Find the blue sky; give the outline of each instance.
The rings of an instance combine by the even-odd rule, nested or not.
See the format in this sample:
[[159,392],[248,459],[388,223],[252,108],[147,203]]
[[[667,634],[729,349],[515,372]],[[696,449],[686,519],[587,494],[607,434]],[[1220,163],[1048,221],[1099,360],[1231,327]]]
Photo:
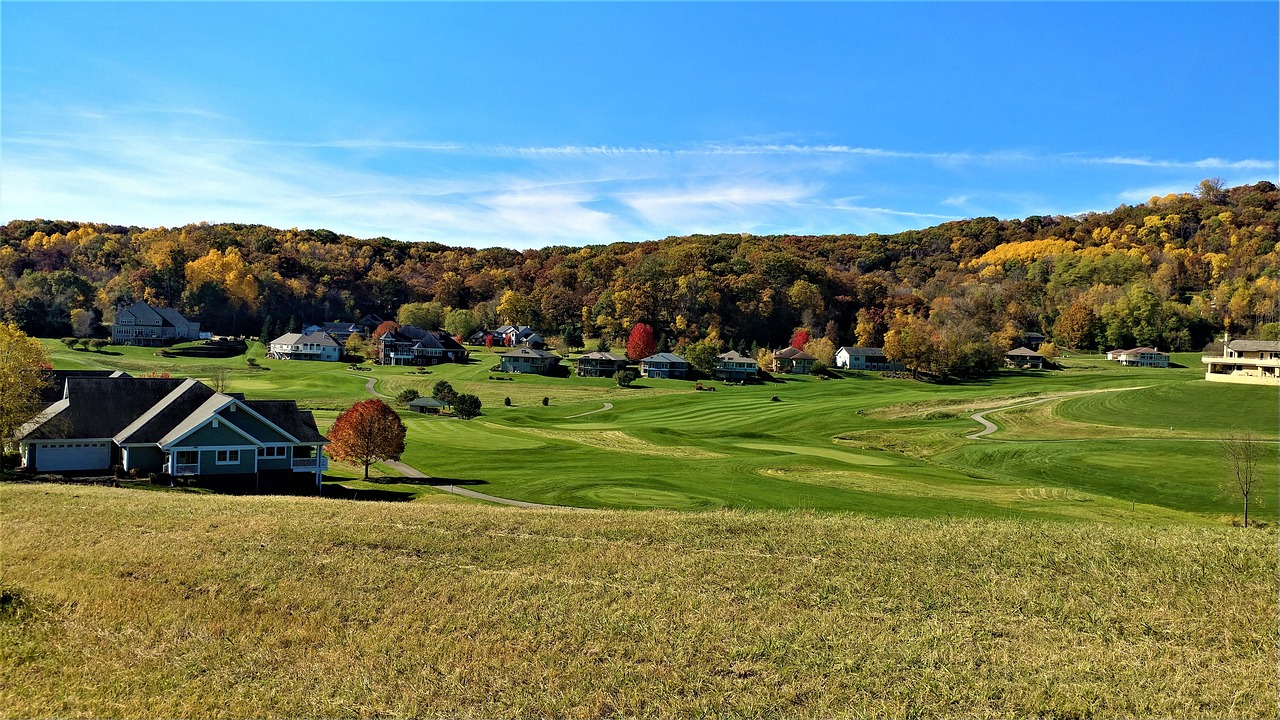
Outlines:
[[0,7],[0,221],[38,217],[156,226],[204,221],[257,223],[460,245],[524,247],[642,240],[700,232],[807,233],[889,233],[964,217],[1075,213],[1143,202],[1153,194],[1191,190],[1206,176],[1237,184],[1277,178],[1277,3],[818,3],[559,3],[3,3]]

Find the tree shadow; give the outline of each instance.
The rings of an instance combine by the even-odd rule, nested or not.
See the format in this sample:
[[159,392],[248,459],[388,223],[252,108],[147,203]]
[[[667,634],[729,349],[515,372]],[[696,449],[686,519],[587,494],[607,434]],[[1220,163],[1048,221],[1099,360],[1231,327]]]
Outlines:
[[478,479],[471,479],[436,477],[423,478],[419,477],[380,476],[376,478],[370,478],[367,482],[371,484],[388,485],[400,484],[436,487],[447,486],[460,486],[464,487],[485,485],[489,482]]

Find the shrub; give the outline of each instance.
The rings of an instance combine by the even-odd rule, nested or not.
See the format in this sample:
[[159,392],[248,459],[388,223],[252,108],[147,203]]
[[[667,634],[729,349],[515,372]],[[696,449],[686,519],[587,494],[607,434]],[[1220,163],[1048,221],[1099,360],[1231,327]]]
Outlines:
[[638,375],[635,371],[624,369],[616,372],[613,377],[619,387],[626,388],[630,386],[634,380],[638,379]]
[[504,405],[508,407],[512,406],[512,402],[510,397],[508,396],[504,398]]
[[419,398],[421,394],[415,389],[409,388],[402,391],[396,396],[396,400],[401,403],[407,404]]
[[542,399],[542,405],[544,406],[548,406],[549,404],[549,397],[544,396]]
[[453,403],[453,410],[455,415],[461,419],[470,419],[480,415],[482,403],[478,397],[471,394],[464,393],[456,396]]

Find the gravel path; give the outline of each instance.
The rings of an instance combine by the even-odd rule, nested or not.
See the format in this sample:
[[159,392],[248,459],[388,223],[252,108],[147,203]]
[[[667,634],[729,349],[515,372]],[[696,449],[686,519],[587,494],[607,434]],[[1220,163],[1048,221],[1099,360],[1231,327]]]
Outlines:
[[565,419],[571,419],[585,416],[604,411],[610,410],[614,407],[612,403],[608,402],[604,402],[603,407],[566,417]]

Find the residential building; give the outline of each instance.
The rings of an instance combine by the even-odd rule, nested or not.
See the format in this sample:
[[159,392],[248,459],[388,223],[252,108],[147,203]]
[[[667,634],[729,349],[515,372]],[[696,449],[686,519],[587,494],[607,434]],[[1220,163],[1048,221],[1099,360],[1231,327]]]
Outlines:
[[640,375],[649,378],[684,379],[688,375],[689,363],[682,357],[672,353],[658,353],[642,359],[640,363]]
[[561,359],[559,355],[527,346],[522,346],[516,350],[499,355],[501,372],[541,374],[548,374],[554,367],[558,366]]
[[871,347],[845,346],[838,349],[835,355],[835,363],[838,368],[853,370],[882,371],[904,371],[906,366],[901,363],[889,360],[884,354],[883,349]]
[[1128,366],[1169,368],[1170,355],[1145,346],[1132,349],[1118,349],[1109,351],[1105,354],[1108,360],[1118,362],[1122,365]]
[[328,334],[341,345],[345,346],[352,335],[366,336],[369,331],[362,325],[358,323],[340,322],[323,322],[306,326],[302,330],[302,335],[308,335],[318,332],[323,332]]
[[758,363],[753,359],[743,356],[735,351],[729,351],[718,356],[713,371],[713,376],[719,379],[743,381],[756,378],[758,374]]
[[1206,366],[1205,380],[1213,382],[1222,382],[1246,384],[1280,385],[1280,341],[1242,340],[1231,340],[1227,338],[1224,342],[1222,357],[1204,356],[1200,359]]
[[144,301],[118,307],[111,332],[111,343],[121,345],[148,346],[157,347],[179,342],[196,340],[200,338],[199,323],[189,321],[172,308],[153,307]]
[[327,463],[322,450],[329,441],[318,432],[313,416],[291,400],[251,401],[238,394],[222,394],[193,379],[123,377],[67,378],[62,398],[48,405],[16,434],[25,468],[34,472],[107,472],[115,466],[139,473],[168,473],[174,475],[253,475],[265,472],[312,473],[318,486]]
[[336,362],[342,358],[343,346],[334,338],[324,331],[319,331],[308,334],[287,333],[269,342],[267,357],[272,359],[293,360],[306,360]]
[[1045,358],[1036,352],[1025,347],[1019,347],[1005,353],[1005,366],[1011,368],[1034,369],[1043,369],[1045,364]]
[[1022,334],[1020,345],[1032,350],[1039,350],[1040,346],[1047,340],[1046,336],[1038,332],[1031,331],[1027,331]]
[[470,353],[460,344],[446,333],[438,331],[429,331],[411,325],[407,325],[386,333],[379,338],[380,348],[380,363],[386,365],[432,365],[449,362],[465,362]]
[[774,360],[771,372],[793,374],[810,374],[813,366],[817,359],[810,354],[800,349],[789,346],[772,354]]
[[520,345],[528,345],[536,349],[542,349],[546,346],[543,337],[528,326],[502,325],[490,333],[494,336],[494,344],[510,347],[516,347]]
[[627,368],[628,358],[608,352],[596,351],[580,356],[575,363],[577,375],[584,377],[612,377],[617,371]]

